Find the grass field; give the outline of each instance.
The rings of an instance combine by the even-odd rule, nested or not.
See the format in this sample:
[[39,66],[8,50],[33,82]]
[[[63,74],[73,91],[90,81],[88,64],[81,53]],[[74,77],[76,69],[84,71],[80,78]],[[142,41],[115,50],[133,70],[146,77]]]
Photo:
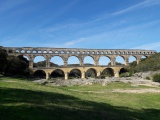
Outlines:
[[[139,86],[131,86],[130,84],[120,83],[120,82],[108,84],[107,86],[97,85],[84,86],[62,87],[57,87],[42,85],[21,79],[9,78],[5,77],[1,77],[0,80],[0,120],[160,120],[160,93],[128,93],[110,92],[111,90],[116,89],[149,89],[153,87]],[[159,87],[154,89],[160,89]]]

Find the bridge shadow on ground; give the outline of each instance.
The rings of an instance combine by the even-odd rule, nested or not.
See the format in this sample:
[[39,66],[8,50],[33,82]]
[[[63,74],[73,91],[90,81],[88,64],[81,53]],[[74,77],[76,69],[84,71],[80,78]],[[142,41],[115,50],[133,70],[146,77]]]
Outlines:
[[108,104],[92,102],[93,101],[85,101],[75,97],[67,95],[56,93],[42,92],[26,90],[9,88],[8,89],[2,88],[0,88],[0,119],[3,120],[76,120],[129,120],[139,120],[143,119],[147,120],[152,120],[160,118],[160,110],[154,109],[148,109],[140,110],[138,111],[133,109],[122,107],[113,106]]

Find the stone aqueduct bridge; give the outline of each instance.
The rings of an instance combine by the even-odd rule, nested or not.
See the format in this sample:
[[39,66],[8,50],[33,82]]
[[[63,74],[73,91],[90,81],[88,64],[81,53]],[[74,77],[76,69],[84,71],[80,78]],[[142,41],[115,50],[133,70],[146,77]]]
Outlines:
[[[7,51],[8,55],[18,56],[20,55],[27,56],[29,60],[29,66],[34,72],[38,70],[43,70],[46,74],[46,78],[47,80],[50,76],[50,75],[54,70],[59,69],[63,71],[65,75],[65,79],[68,79],[68,74],[72,71],[70,70],[76,69],[80,70],[81,74],[81,78],[85,78],[85,72],[89,69],[91,68],[95,70],[97,74],[98,77],[104,69],[109,68],[113,69],[115,78],[116,77],[119,77],[119,73],[122,68],[129,63],[129,58],[130,56],[134,56],[136,58],[137,64],[138,64],[142,57],[142,56],[146,56],[147,57],[156,53],[156,51],[152,50],[148,50],[128,49],[85,49],[75,48],[77,49],[71,48],[51,48],[33,47],[2,47]],[[42,68],[33,68],[34,58],[37,56],[43,56],[46,60],[46,67]],[[57,56],[61,57],[64,63],[64,65],[63,66],[55,67],[50,67],[50,61],[53,56]],[[80,63],[80,66],[67,66],[67,62],[69,57],[72,57],[70,56],[74,56],[78,58]],[[98,63],[99,59],[103,56],[109,57],[111,64],[110,66],[100,66]],[[86,66],[83,61],[86,56],[88,56],[92,57],[94,61],[94,65]],[[117,56],[120,56],[124,59],[124,65],[117,66],[115,61]]]

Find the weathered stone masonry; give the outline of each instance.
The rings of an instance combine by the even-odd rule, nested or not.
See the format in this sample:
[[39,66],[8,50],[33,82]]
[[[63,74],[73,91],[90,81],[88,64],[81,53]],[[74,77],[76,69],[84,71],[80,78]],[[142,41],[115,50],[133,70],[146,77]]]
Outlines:
[[[75,68],[80,70],[81,72],[81,77],[84,78],[85,78],[85,73],[88,69],[92,68],[96,70],[97,74],[98,77],[102,71],[106,68],[112,68],[114,71],[115,77],[119,77],[119,72],[122,67],[123,69],[123,66],[117,66],[115,60],[117,56],[119,56],[123,57],[125,65],[128,65],[130,56],[134,56],[136,58],[137,64],[138,64],[141,59],[142,56],[146,56],[147,57],[156,53],[156,51],[154,50],[148,50],[128,49],[90,49],[70,48],[53,48],[33,47],[3,47],[9,55],[18,56],[20,55],[27,56],[29,60],[29,67],[34,70],[32,71],[40,70],[44,70],[46,74],[46,79],[48,79],[50,75],[53,71],[57,69],[61,69],[65,74],[65,79],[68,79],[68,74],[71,70]],[[44,68],[33,68],[33,66],[34,58],[37,56],[43,56],[46,60],[46,67]],[[62,58],[64,63],[64,66],[62,66],[54,68],[50,67],[50,61],[53,56],[58,56]],[[67,62],[69,57],[72,57],[70,56],[75,56],[79,59],[80,63],[80,66],[76,67],[72,66],[67,66]],[[99,67],[98,62],[101,56],[105,56],[109,58],[111,63],[111,66],[100,66]],[[93,58],[94,62],[94,66],[85,66],[83,61],[86,56],[89,56]]]

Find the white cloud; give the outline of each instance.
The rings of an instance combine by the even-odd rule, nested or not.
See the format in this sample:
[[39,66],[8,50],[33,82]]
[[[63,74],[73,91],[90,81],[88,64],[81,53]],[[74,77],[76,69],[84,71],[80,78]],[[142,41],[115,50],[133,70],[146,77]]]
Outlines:
[[160,42],[156,42],[152,43],[146,44],[132,48],[133,49],[143,49],[156,50],[160,50]]
[[[115,15],[118,15],[128,12],[132,10],[134,10],[138,8],[146,7],[154,5],[160,4],[160,0],[146,0],[142,2],[127,8],[120,11],[118,11],[114,13],[108,14],[106,15],[96,16],[96,18],[92,19],[93,20],[83,22],[79,22],[75,23],[75,21],[71,21],[71,23],[59,24],[56,25],[45,29],[41,29],[41,31],[45,31],[46,32],[51,33],[68,29],[72,30],[81,31],[79,32],[83,33],[87,31],[92,32],[90,31],[95,31],[95,29],[92,29],[94,28],[87,30],[89,29],[85,29],[88,28],[86,27],[91,28],[90,26],[93,26],[97,24],[95,23],[100,23],[100,21],[102,25],[102,21],[106,19],[111,19],[109,18]],[[128,19],[127,17],[127,19],[119,21],[120,22],[116,22],[116,21],[111,23],[109,27],[113,27],[117,25],[121,25],[127,23]],[[83,29],[83,31],[80,30]],[[105,26],[104,24],[103,27]],[[76,4],[75,2],[74,4]],[[97,28],[96,29],[97,31]]]
[[86,40],[85,38],[79,38],[79,39],[67,42],[63,45],[68,46],[69,46],[82,42]]
[[158,0],[146,0],[142,2],[135,5],[129,7],[125,9],[118,11],[114,13],[111,14],[113,15],[119,15],[133,10],[145,7],[147,7],[160,4],[160,1]]

